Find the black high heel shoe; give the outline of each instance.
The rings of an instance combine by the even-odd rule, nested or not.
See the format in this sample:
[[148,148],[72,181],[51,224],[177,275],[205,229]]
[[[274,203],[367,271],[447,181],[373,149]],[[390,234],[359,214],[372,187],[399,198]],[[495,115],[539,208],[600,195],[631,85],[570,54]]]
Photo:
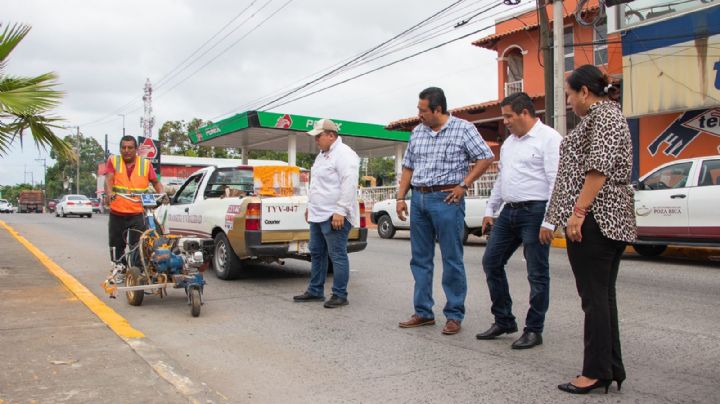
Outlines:
[[[586,394],[590,393],[593,389],[604,387],[606,395],[608,393],[609,387],[613,380],[598,379],[596,382],[589,386],[585,387],[578,387],[571,383],[567,383],[558,385],[558,389],[566,392],[572,394]],[[618,383],[621,384],[622,380]]]
[[621,386],[625,379],[624,378],[622,379],[613,379],[617,384],[618,391],[622,390],[621,389]]

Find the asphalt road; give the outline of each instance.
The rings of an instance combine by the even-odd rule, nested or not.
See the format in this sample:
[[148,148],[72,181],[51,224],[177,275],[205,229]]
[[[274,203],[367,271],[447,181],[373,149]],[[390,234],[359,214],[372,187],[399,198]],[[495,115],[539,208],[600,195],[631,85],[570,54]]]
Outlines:
[[[582,368],[582,311],[564,249],[551,249],[551,303],[542,346],[527,351],[511,351],[510,344],[519,334],[492,341],[477,341],[474,335],[492,324],[488,294],[481,265],[484,246],[473,235],[464,255],[469,284],[466,318],[460,335],[441,336],[443,295],[438,275],[435,280],[437,326],[406,330],[396,326],[412,314],[412,279],[409,268],[409,233],[400,231],[394,240],[382,240],[372,231],[367,251],[351,254],[350,306],[328,311],[318,303],[292,303],[292,296],[303,292],[309,275],[309,263],[288,260],[285,265],[254,265],[243,279],[225,282],[208,273],[204,304],[199,318],[191,318],[183,291],[173,290],[165,300],[149,295],[141,307],[129,306],[123,296],[106,302],[186,370],[188,377],[227,397],[228,402],[401,402],[426,403],[516,402],[521,403],[572,402],[719,402],[720,386],[720,263],[667,258],[647,259],[629,253],[622,264],[618,284],[622,344],[628,378],[620,393],[614,386],[608,395],[596,393],[585,397],[572,397],[556,389],[557,384],[571,380]],[[57,218],[48,214],[13,214],[0,217],[101,298],[105,297],[100,285],[109,270],[107,246],[107,216],[96,215],[92,218]],[[509,262],[508,274],[515,305],[514,313],[523,324],[529,290],[520,250]],[[436,252],[436,268],[441,263]]]

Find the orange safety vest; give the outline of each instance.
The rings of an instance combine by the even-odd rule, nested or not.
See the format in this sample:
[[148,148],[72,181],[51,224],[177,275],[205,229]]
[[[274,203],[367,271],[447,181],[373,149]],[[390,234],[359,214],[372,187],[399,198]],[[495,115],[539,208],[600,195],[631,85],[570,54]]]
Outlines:
[[[111,162],[115,171],[112,191],[116,193],[142,193],[147,191],[149,186],[149,170],[152,169],[150,161],[137,155],[133,171],[130,175],[127,175],[127,168],[121,156],[110,156]],[[137,202],[133,202],[121,197],[116,197],[110,204],[111,210],[118,213],[134,214],[143,212],[143,207],[141,203]]]

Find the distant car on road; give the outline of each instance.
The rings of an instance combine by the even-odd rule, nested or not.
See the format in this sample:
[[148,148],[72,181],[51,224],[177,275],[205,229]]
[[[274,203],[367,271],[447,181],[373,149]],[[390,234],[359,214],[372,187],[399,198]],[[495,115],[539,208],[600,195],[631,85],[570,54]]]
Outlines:
[[55,208],[58,201],[58,199],[51,199],[48,201],[47,208],[48,206],[48,211],[52,213],[53,212],[55,212]]
[[64,195],[57,204],[55,213],[56,217],[60,216],[65,217],[68,215],[74,215],[92,217],[92,202],[84,195]]
[[92,208],[92,212],[95,213],[102,213],[102,202],[97,198],[89,198],[90,202],[91,200]]
[[0,213],[11,213],[14,211],[13,207],[8,201],[4,199],[0,199]]

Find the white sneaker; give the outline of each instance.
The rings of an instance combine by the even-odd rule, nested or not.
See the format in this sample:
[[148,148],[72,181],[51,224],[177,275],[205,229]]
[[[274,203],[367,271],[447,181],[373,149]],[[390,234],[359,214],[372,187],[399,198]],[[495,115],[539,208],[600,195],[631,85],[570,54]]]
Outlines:
[[126,269],[124,265],[120,263],[113,263],[111,273],[110,282],[114,284],[120,284],[124,283],[125,279],[125,275]]

